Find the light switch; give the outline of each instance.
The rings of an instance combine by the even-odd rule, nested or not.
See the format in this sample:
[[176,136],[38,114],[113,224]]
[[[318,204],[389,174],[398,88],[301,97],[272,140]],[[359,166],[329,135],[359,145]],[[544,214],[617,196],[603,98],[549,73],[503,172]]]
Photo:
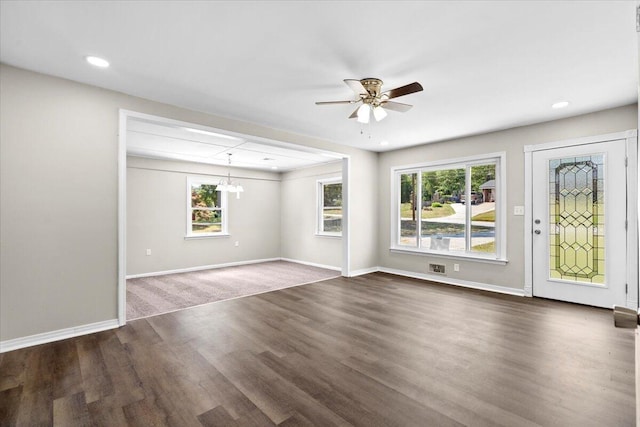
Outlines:
[[514,206],[514,209],[513,214],[517,216],[523,216],[524,214],[524,206]]

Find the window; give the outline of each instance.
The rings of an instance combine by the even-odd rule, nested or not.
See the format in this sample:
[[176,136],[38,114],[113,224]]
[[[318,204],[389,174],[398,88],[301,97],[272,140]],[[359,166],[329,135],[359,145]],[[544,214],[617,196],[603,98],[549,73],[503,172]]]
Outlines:
[[504,260],[505,240],[504,212],[504,152],[485,156],[430,163],[408,167],[392,168],[395,192],[393,199],[395,218],[392,230],[392,249],[476,258],[489,258]]
[[342,228],[342,184],[340,178],[329,178],[318,181],[318,195],[317,234],[321,235],[336,236],[341,236]]
[[187,237],[199,237],[223,235],[227,235],[226,200],[226,194],[217,190],[217,182],[209,180],[189,177],[187,180],[187,192],[188,196],[187,205]]

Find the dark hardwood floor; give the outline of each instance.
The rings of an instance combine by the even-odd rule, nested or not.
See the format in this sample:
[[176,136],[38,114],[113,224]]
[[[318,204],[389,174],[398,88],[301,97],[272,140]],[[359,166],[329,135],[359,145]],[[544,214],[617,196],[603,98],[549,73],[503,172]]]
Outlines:
[[131,322],[123,328],[11,352],[0,355],[0,424],[5,425],[53,425],[296,426],[300,425],[417,426],[471,425],[476,426],[633,426],[635,417],[634,349],[633,330],[613,328],[611,311],[544,300],[506,296],[377,273],[351,279],[342,278],[204,306]]

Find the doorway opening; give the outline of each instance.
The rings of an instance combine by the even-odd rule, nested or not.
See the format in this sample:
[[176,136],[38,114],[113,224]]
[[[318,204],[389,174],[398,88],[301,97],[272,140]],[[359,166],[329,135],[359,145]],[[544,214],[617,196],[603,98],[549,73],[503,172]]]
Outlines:
[[[283,261],[296,262],[297,270],[306,269],[300,280],[313,280],[324,275],[312,269],[328,268],[332,275],[349,276],[349,156],[344,154],[136,112],[121,110],[119,140],[119,204],[118,285],[119,325],[125,325],[127,317],[127,281],[146,277],[149,282],[165,274],[183,274],[208,270],[264,264],[273,267]],[[281,252],[281,242],[290,240],[284,228],[311,216],[314,225],[317,221],[315,208],[301,205],[307,196],[316,204],[315,186],[318,179],[329,176],[340,179],[342,186],[339,203],[341,207],[341,232],[339,236],[321,237],[319,243],[330,256],[314,260],[313,255],[290,256],[296,250],[287,246],[288,253]],[[225,191],[222,181],[229,178],[243,187],[242,193]],[[312,229],[306,239],[318,238]],[[332,219],[335,224],[336,209],[334,205]],[[290,286],[284,280],[280,287]]]

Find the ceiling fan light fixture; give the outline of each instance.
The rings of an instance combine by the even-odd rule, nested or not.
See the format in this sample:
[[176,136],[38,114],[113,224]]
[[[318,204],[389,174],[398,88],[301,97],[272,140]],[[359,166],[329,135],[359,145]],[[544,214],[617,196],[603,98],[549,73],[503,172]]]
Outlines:
[[376,121],[380,121],[384,119],[387,115],[387,112],[381,107],[383,106],[378,106],[373,108],[373,114]]
[[369,104],[363,103],[364,104],[359,107],[357,114],[357,120],[359,123],[368,124],[370,119],[370,114],[371,108]]

